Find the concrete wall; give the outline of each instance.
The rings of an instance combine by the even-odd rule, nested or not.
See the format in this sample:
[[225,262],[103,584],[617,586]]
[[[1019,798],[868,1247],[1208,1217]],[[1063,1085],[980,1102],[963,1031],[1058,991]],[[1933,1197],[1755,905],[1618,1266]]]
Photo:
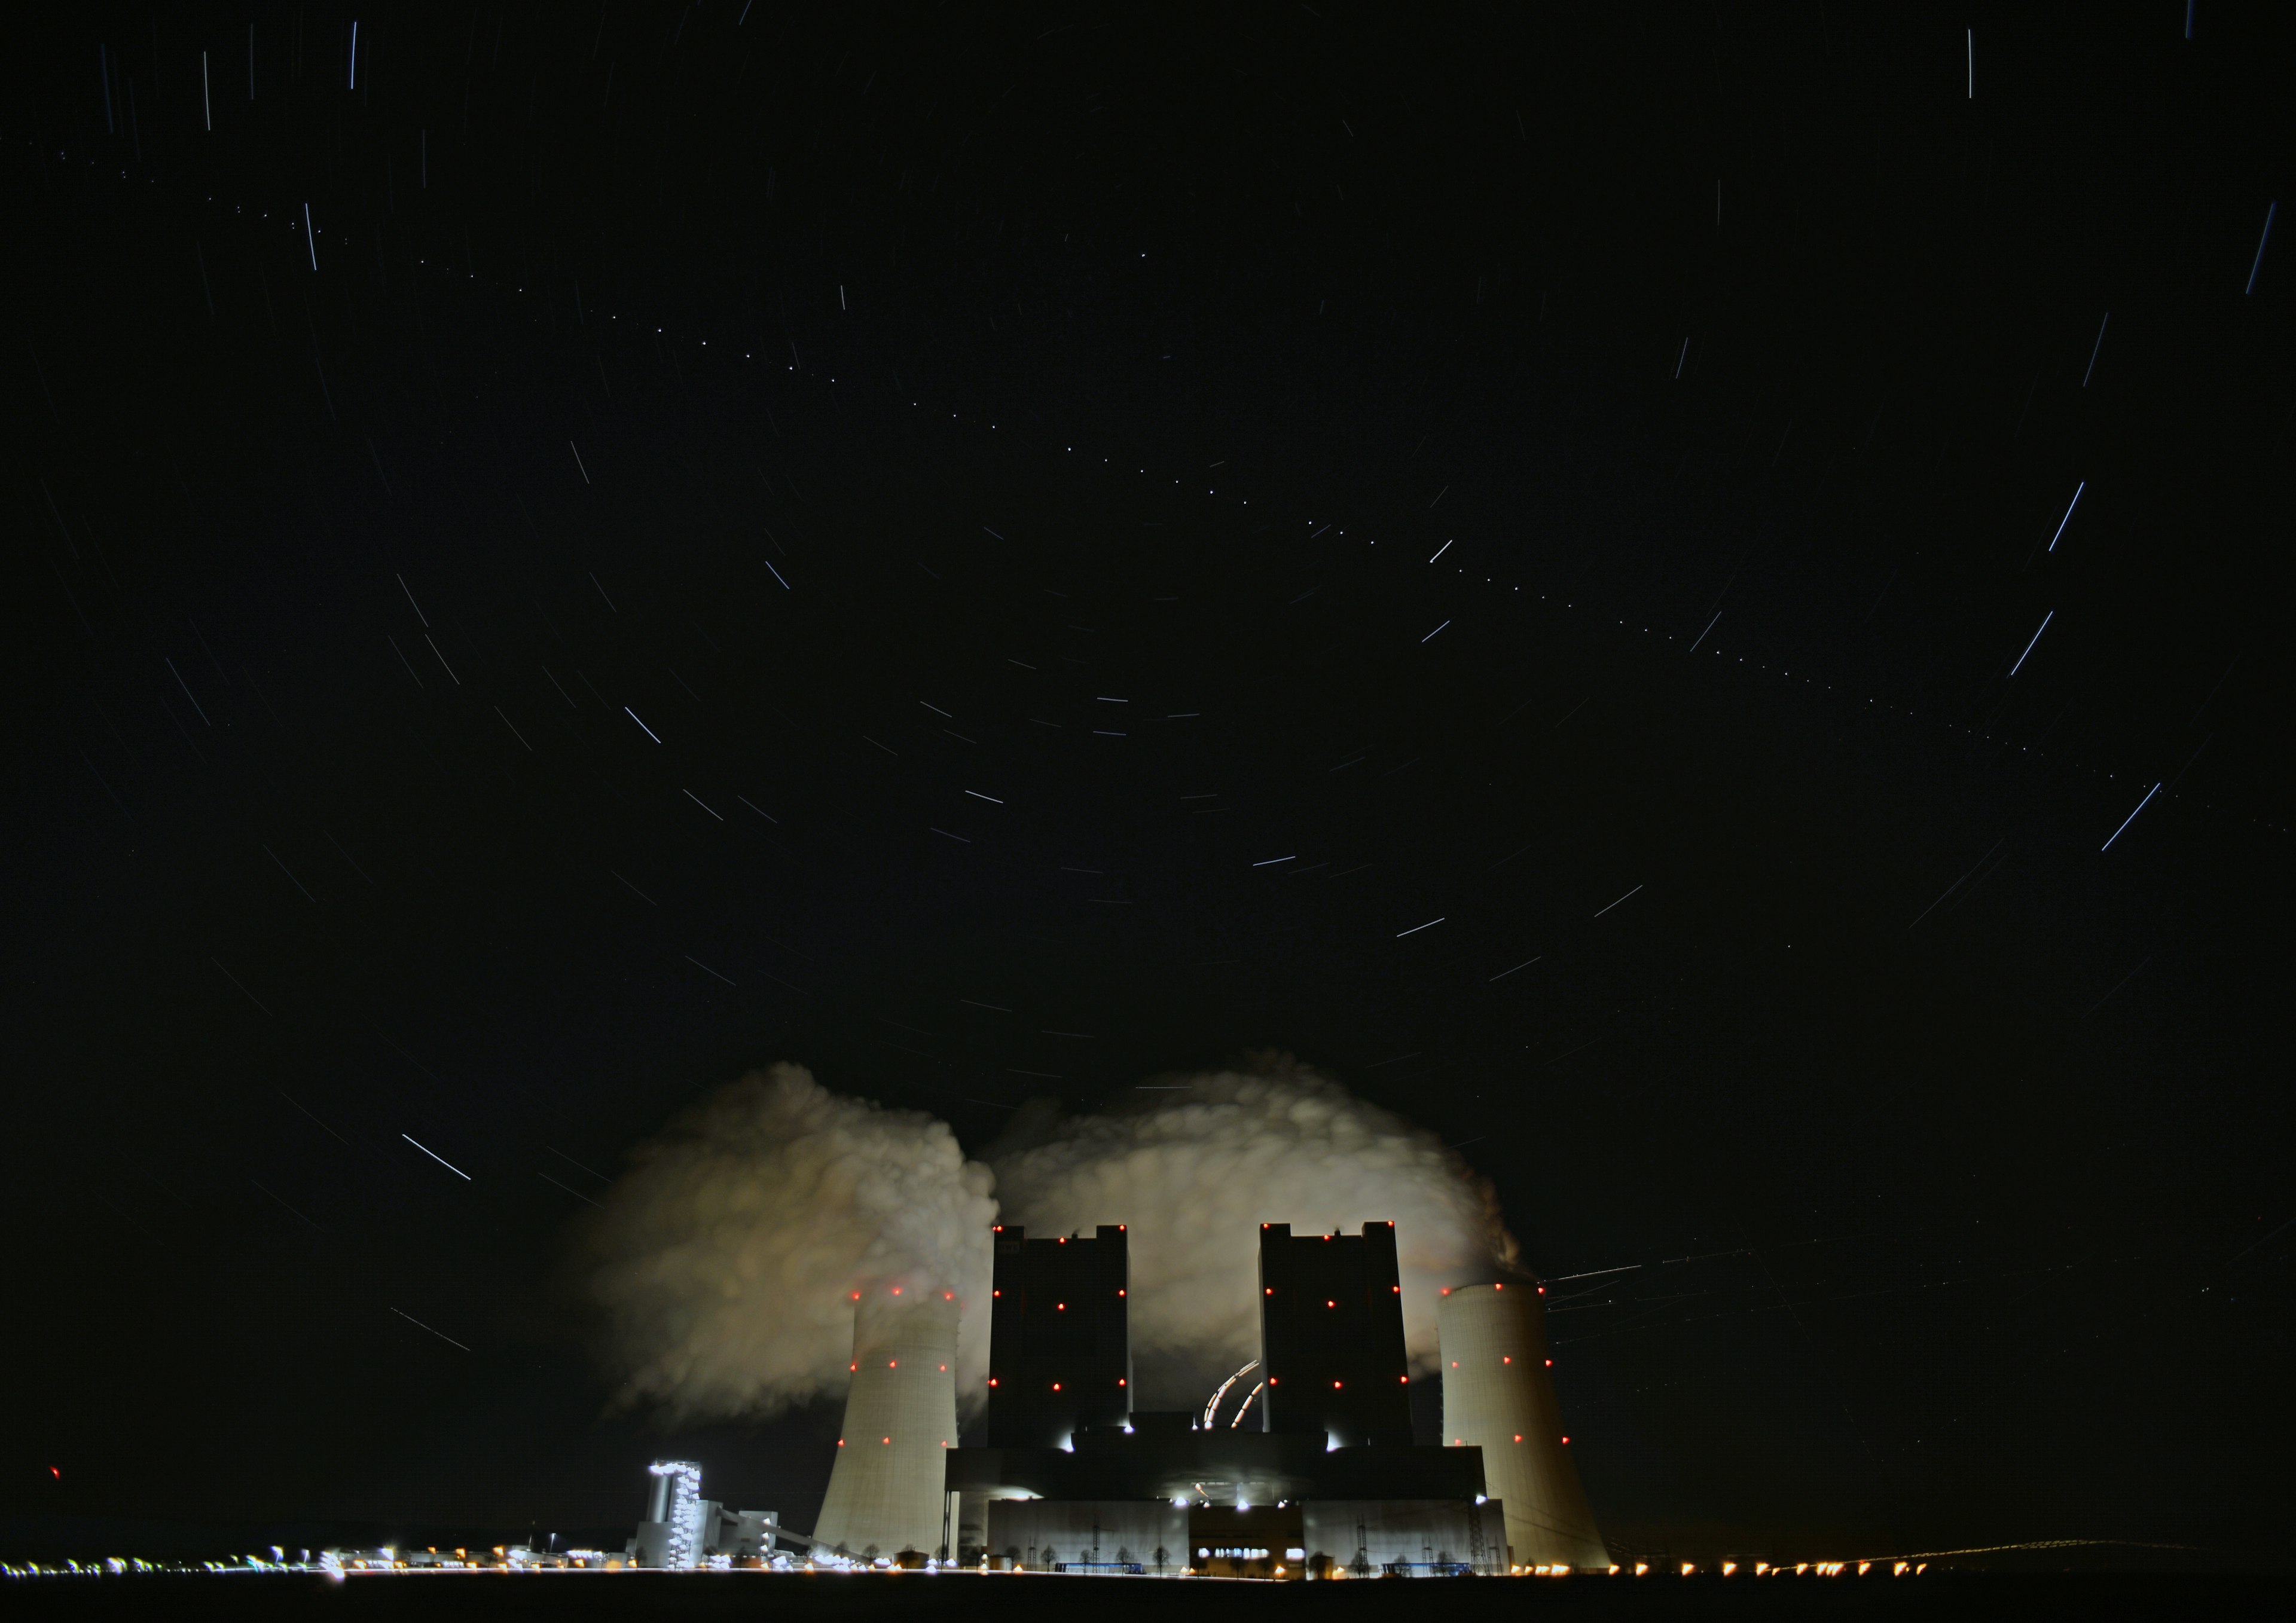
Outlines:
[[1461,1563],[1483,1575],[1500,1576],[1507,1571],[1504,1507],[1496,1500],[1478,1506],[1471,1500],[1310,1500],[1302,1505],[1304,1542],[1312,1571],[1320,1555],[1355,1577],[1376,1577],[1390,1563],[1404,1563],[1412,1576],[1439,1576],[1427,1568],[1435,1563]]
[[893,1556],[906,1548],[937,1556],[943,1539],[945,1451],[957,1445],[955,1374],[959,1305],[943,1291],[878,1286],[865,1291],[856,1305],[853,1365],[841,1441],[815,1535],[820,1541],[859,1556]]
[[1452,1287],[1438,1307],[1444,1406],[1443,1444],[1481,1447],[1488,1494],[1505,1504],[1514,1564],[1602,1568],[1611,1562],[1567,1448],[1547,1365],[1542,1311],[1535,1286],[1513,1283]]
[[1056,1563],[1139,1562],[1151,1577],[1159,1571],[1158,1550],[1162,1549],[1161,1570],[1174,1576],[1188,1564],[1189,1521],[1186,1508],[1155,1500],[1076,1501],[998,1499],[987,1503],[988,1547],[993,1562],[1009,1556],[1031,1570],[1048,1570]]

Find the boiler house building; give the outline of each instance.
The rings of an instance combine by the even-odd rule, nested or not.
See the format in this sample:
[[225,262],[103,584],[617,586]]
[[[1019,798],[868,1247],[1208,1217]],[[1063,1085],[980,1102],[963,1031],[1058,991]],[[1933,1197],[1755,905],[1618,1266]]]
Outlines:
[[[1376,1221],[1357,1234],[1294,1235],[1285,1224],[1263,1225],[1259,1239],[1259,1356],[1226,1381],[1200,1412],[1145,1412],[1132,1407],[1127,1228],[1033,1239],[1018,1225],[996,1230],[985,1445],[945,1450],[942,1555],[1039,1570],[1272,1576],[1414,1576],[1609,1564],[1556,1427],[1535,1286],[1515,1281],[1455,1287],[1442,1314],[1447,1432],[1439,1447],[1413,1441],[1395,1226]],[[863,1470],[850,1408],[838,1476]]]

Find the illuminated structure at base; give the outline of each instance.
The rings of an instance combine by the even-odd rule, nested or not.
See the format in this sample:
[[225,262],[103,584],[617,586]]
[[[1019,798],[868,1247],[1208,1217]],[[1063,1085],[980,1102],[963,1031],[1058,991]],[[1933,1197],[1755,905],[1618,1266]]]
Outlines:
[[1438,1312],[1444,1407],[1443,1440],[1446,1446],[1480,1449],[1488,1495],[1504,1502],[1508,1541],[1518,1566],[1602,1568],[1610,1561],[1567,1447],[1550,1375],[1539,1288],[1521,1282],[1454,1286],[1444,1292]]
[[945,1455],[957,1442],[955,1388],[959,1305],[951,1292],[913,1286],[878,1286],[855,1293],[855,1332],[851,1376],[842,1436],[815,1537],[821,1543],[864,1558],[893,1557],[906,1551],[935,1557],[949,1541],[944,1489]]

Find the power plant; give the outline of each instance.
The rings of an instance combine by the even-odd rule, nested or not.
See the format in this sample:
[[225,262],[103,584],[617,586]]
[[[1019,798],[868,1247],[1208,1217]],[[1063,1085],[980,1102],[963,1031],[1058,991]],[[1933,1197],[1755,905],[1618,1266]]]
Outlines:
[[1374,1221],[1357,1234],[1294,1234],[1286,1224],[1263,1224],[1259,1235],[1259,1354],[1219,1386],[1200,1412],[1134,1409],[1127,1226],[1033,1239],[1019,1225],[996,1227],[986,1399],[979,1447],[957,1446],[957,1301],[953,1291],[904,1283],[855,1290],[850,1382],[837,1457],[816,1533],[808,1538],[758,1512],[726,1512],[701,1498],[698,1465],[658,1463],[649,1515],[630,1548],[634,1564],[950,1566],[1071,1573],[1341,1578],[1613,1570],[1560,1431],[1537,1284],[1515,1279],[1464,1281],[1445,1291],[1439,1314],[1444,1433],[1437,1447],[1414,1442],[1395,1225]]

